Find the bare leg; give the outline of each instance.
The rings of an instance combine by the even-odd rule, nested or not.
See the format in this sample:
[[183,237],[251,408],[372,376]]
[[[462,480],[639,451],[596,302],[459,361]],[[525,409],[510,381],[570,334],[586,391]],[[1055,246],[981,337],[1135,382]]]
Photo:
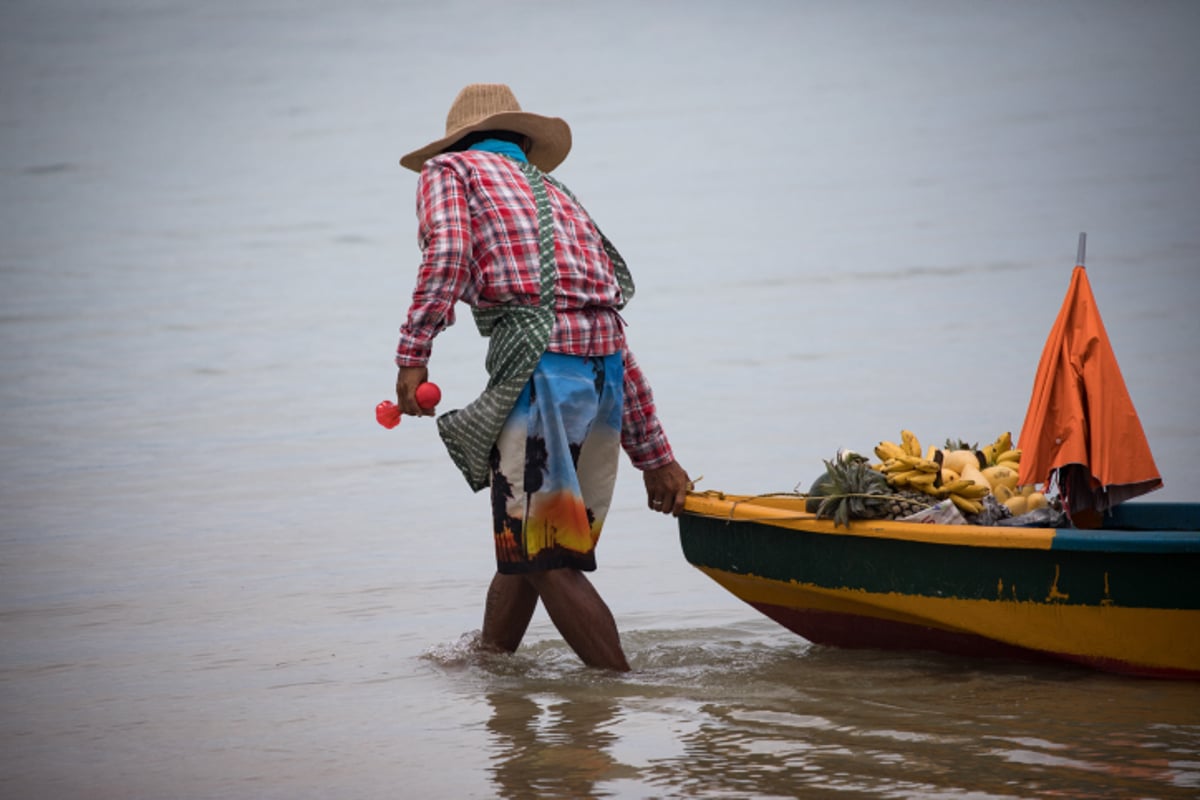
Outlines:
[[511,653],[516,651],[526,631],[537,604],[538,593],[523,575],[504,575],[497,572],[492,581],[487,594],[481,638],[481,646],[486,649]]
[[555,569],[526,576],[529,582],[536,590],[553,623],[579,657],[589,666],[625,671],[630,669],[622,649],[616,624],[610,610],[583,572],[573,569]]

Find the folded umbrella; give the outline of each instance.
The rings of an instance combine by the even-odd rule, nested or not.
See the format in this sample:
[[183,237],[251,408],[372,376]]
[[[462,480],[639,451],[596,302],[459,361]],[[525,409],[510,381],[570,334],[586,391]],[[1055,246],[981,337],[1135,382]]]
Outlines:
[[1021,452],[1019,483],[1056,482],[1068,516],[1077,527],[1098,526],[1101,514],[1114,505],[1162,487],[1162,482],[1106,332],[1083,265],[1085,234],[1081,234],[1078,260],[1064,301],[1045,345],[1035,379],[1031,399],[1018,441]]

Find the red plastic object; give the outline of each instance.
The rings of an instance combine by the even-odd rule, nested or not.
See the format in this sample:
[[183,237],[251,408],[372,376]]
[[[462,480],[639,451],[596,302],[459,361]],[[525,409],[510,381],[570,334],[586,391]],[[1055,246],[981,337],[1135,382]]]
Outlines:
[[[376,418],[379,424],[388,429],[392,429],[399,425],[401,420],[401,412],[399,406],[388,399],[379,403],[376,407]],[[441,390],[435,383],[425,382],[418,386],[415,391],[415,395],[418,405],[425,410],[433,410],[440,401],[441,397]]]
[[401,413],[399,407],[391,401],[385,400],[378,404],[376,408],[376,417],[379,424],[388,429],[394,428],[401,423]]
[[415,399],[420,407],[425,410],[433,410],[441,400],[441,393],[440,388],[435,384],[430,382],[426,382],[419,385],[415,391]]

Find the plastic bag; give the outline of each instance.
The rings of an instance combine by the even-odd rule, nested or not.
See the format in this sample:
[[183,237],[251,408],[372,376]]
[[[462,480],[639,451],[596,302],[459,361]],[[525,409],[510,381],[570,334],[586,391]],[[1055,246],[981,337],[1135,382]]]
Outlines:
[[1021,515],[998,521],[997,525],[1009,527],[1069,528],[1072,526],[1066,514],[1049,505]]
[[938,502],[934,505],[913,514],[899,519],[898,521],[932,524],[941,524],[964,525],[969,523],[951,500],[946,499]]
[[1011,511],[996,499],[994,495],[988,494],[981,499],[982,509],[978,514],[968,515],[968,522],[975,525],[986,526],[994,526],[1001,525],[1012,516]]

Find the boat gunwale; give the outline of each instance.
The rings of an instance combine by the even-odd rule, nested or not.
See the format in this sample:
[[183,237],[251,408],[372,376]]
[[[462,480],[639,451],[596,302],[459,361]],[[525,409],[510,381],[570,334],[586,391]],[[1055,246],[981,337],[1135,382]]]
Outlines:
[[804,505],[806,498],[800,495],[730,495],[713,491],[688,494],[684,513],[735,522],[757,523],[815,534],[909,541],[933,544],[1008,549],[1162,553],[1200,552],[1200,531],[1030,528],[908,522],[893,520],[851,520],[848,526],[837,526],[832,520],[820,519],[814,514],[789,507]]

